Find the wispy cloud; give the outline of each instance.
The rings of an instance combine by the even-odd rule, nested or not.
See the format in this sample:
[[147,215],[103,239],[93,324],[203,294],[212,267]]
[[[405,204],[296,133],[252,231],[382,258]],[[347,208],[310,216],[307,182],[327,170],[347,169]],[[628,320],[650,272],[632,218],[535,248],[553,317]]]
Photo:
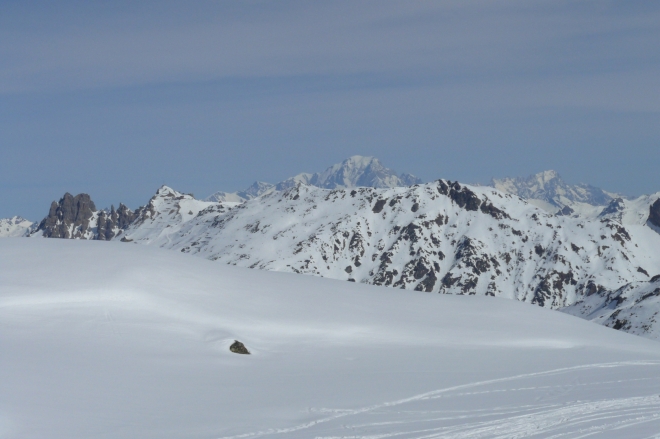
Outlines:
[[572,78],[601,78],[605,83],[621,76],[620,87],[626,87],[658,72],[660,60],[656,46],[660,38],[660,8],[651,6],[652,2],[588,1],[584,2],[548,1],[530,3],[522,0],[497,2],[379,2],[219,2],[199,3],[161,2],[143,3],[69,4],[44,10],[24,4],[3,5],[0,35],[0,91],[4,93],[63,90],[233,79],[313,76],[345,78],[373,75],[375,81],[386,77],[391,84],[401,83],[422,86],[461,82],[502,84],[554,79],[570,82]]

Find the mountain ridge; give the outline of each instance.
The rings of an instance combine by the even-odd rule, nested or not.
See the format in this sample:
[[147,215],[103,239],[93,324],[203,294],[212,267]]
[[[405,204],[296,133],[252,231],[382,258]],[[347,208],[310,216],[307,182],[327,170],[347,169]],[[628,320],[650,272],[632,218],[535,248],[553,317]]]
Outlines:
[[[313,174],[301,174],[278,185],[257,182],[245,193],[253,198],[239,202],[203,201],[163,185],[147,204],[133,211],[125,206],[97,210],[88,194],[66,195],[51,205],[48,216],[26,233],[32,238],[41,237],[100,240],[116,240],[166,248],[231,265],[320,276],[356,282],[437,293],[467,295],[494,295],[570,312],[612,327],[660,338],[654,322],[648,324],[623,308],[648,293],[647,283],[660,273],[660,256],[654,248],[660,248],[660,192],[632,199],[612,198],[607,206],[593,206],[589,215],[562,210],[552,213],[519,196],[486,186],[472,186],[446,180],[408,186],[385,187],[340,187],[359,183],[361,176],[378,174],[365,169],[375,161],[367,158],[349,174],[339,163],[313,181],[335,186],[333,190],[307,184]],[[651,310],[660,309],[660,304],[646,298],[639,303]],[[536,189],[547,195],[561,186],[556,183]],[[543,184],[560,177],[554,172],[545,172]],[[618,318],[605,318],[605,309],[620,313]]]
[[[595,220],[551,214],[513,195],[490,188],[440,180],[427,184],[387,189],[370,188],[324,189],[300,183],[284,191],[274,191],[243,203],[220,203],[197,200],[191,195],[178,192],[166,186],[161,187],[146,205],[130,213],[133,219],[109,239],[171,249],[227,264],[259,269],[307,274],[370,284],[445,294],[498,296],[559,310],[565,309],[589,319],[594,312],[585,313],[585,306],[595,309],[593,293],[603,299],[620,289],[632,285],[632,296],[646,288],[646,283],[660,273],[660,255],[653,249],[660,246],[660,234],[647,222],[655,217],[660,197],[647,199],[647,220],[626,226],[614,218],[602,218]],[[630,315],[624,324],[602,318],[600,323],[625,330],[638,331],[649,337],[660,337],[654,323],[647,324]],[[81,239],[106,239],[93,222],[89,222],[83,234],[68,236]],[[660,308],[660,303],[646,301],[650,309]],[[76,230],[70,218],[66,230]],[[92,221],[102,214],[84,215]],[[44,236],[38,232],[31,237]]]
[[241,202],[255,198],[269,192],[286,190],[300,183],[327,189],[362,187],[375,187],[380,188],[406,186],[421,183],[420,179],[411,174],[403,173],[399,175],[394,171],[383,166],[379,159],[369,156],[363,156],[355,155],[329,167],[321,173],[301,173],[275,184],[257,181],[245,190],[232,193],[219,191],[206,198],[205,201],[228,202]]

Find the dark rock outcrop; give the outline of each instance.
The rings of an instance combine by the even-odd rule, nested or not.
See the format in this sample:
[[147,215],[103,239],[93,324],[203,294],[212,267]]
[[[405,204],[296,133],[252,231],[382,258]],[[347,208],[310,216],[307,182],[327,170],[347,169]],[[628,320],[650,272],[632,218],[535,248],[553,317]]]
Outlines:
[[615,198],[603,209],[599,215],[599,217],[603,217],[611,215],[619,214],[619,213],[624,211],[625,207],[624,199],[620,198]]
[[122,203],[116,211],[113,205],[109,211],[105,210],[97,211],[94,203],[88,194],[79,194],[75,196],[67,193],[57,202],[53,201],[48,214],[40,223],[35,233],[41,233],[44,237],[70,239],[110,240],[124,230],[136,219],[137,215]]
[[650,206],[650,210],[649,215],[648,222],[653,225],[657,227],[660,227],[660,199],[658,199]]
[[557,210],[556,216],[569,216],[575,213],[575,211],[571,208],[568,206],[564,206],[563,208],[558,211]]
[[70,193],[66,193],[58,202],[53,201],[50,208],[48,216],[41,222],[37,230],[42,233],[44,237],[57,238],[78,238],[83,237],[90,227],[89,223],[96,209],[95,205],[88,194],[79,194],[74,197]]
[[110,240],[128,227],[135,219],[137,215],[126,206],[121,203],[119,207],[116,211],[113,204],[109,212],[101,211],[99,214],[97,225],[97,233],[94,239],[101,240]]
[[250,351],[246,348],[244,344],[237,340],[234,341],[234,342],[229,348],[231,352],[239,354],[250,355]]

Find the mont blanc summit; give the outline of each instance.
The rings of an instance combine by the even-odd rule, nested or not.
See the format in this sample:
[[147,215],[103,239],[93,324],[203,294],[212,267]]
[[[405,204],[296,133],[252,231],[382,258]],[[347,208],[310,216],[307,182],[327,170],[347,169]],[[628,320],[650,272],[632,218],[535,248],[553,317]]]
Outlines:
[[405,186],[421,183],[421,179],[406,173],[398,174],[394,171],[383,166],[377,158],[360,156],[356,155],[332,166],[320,173],[302,173],[284,180],[276,184],[261,182],[256,182],[245,190],[233,193],[217,192],[208,197],[206,201],[221,201],[238,202],[245,201],[275,190],[284,190],[300,184],[304,184],[327,189],[362,187],[389,188]]

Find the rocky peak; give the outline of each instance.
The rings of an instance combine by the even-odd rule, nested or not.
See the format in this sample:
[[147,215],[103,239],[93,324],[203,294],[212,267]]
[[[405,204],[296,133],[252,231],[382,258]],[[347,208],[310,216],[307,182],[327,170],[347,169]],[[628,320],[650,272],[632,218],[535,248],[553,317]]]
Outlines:
[[172,196],[177,196],[178,192],[171,188],[165,185],[162,185],[157,191],[155,195],[155,197],[161,196],[160,197]]
[[244,191],[229,193],[220,191],[206,198],[205,201],[226,202],[241,202],[252,199],[274,190],[283,191],[301,184],[309,185],[327,189],[362,187],[387,188],[410,186],[421,183],[420,179],[411,174],[404,173],[399,175],[391,169],[384,167],[377,158],[356,155],[329,167],[321,173],[301,173],[280,182],[275,185],[263,182],[256,182]]
[[262,195],[272,189],[274,185],[266,182],[256,181],[249,187],[246,190],[236,193],[243,198],[248,199],[252,199]]
[[326,169],[324,172],[315,174],[310,178],[310,184],[319,187],[330,189],[360,187],[388,188],[393,187],[408,186],[414,184],[421,183],[421,180],[409,174],[404,174],[400,177],[396,172],[383,166],[377,158],[360,156],[356,155],[345,160]]
[[[136,218],[136,214],[121,202],[118,209],[113,206],[108,210],[98,210],[88,194],[79,194],[75,196],[67,193],[57,202],[53,201],[48,214],[41,222],[37,228],[30,236],[40,236],[53,238],[76,239],[109,240],[123,232]],[[165,193],[169,188],[164,187],[160,189]]]
[[116,211],[114,205],[112,205],[110,211],[100,211],[97,220],[97,231],[95,239],[102,240],[110,240],[123,232],[136,218],[137,214],[135,213],[122,203],[120,203],[119,207]]
[[625,203],[623,199],[619,197],[611,200],[609,204],[605,207],[599,215],[600,218],[607,218],[620,220],[621,214],[625,209]]
[[58,202],[53,201],[50,208],[48,216],[38,225],[37,232],[42,232],[43,237],[60,238],[81,238],[89,229],[89,224],[90,220],[94,215],[96,208],[89,195],[84,193],[74,196],[67,192]]

